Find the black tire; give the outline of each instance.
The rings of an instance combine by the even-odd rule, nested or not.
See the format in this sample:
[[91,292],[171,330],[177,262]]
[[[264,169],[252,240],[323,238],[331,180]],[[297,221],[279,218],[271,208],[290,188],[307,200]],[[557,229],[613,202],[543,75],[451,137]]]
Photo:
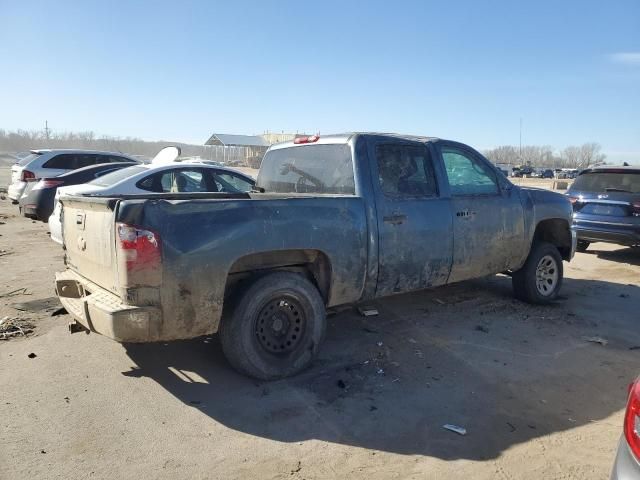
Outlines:
[[302,275],[289,272],[276,272],[259,278],[246,289],[230,300],[230,308],[226,310],[220,328],[219,335],[223,351],[230,364],[239,372],[261,380],[273,380],[293,375],[308,367],[316,355],[323,340],[326,327],[326,313],[324,303],[316,287]]
[[[513,272],[512,281],[515,297],[528,303],[537,304],[548,304],[556,298],[562,285],[563,277],[563,267],[562,258],[557,248],[552,244],[545,242],[535,242],[525,263],[518,271]],[[541,275],[538,279],[538,266],[541,266]]]
[[576,249],[578,252],[582,252],[582,253],[586,251],[590,244],[590,242],[583,240],[578,240],[577,243]]

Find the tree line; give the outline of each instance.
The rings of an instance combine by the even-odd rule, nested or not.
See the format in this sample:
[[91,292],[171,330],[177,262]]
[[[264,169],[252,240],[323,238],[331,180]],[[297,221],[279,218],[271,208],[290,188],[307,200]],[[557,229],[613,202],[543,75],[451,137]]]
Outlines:
[[514,146],[502,146],[487,150],[483,152],[486,157],[495,163],[515,165],[529,165],[537,167],[558,168],[572,168],[579,169],[605,163],[606,155],[601,152],[601,147],[598,143],[590,142],[579,146],[569,146],[560,151],[556,151],[550,146],[538,146],[528,145],[521,148]]
[[162,148],[169,145],[175,145],[180,146],[183,156],[195,156],[208,157],[212,152],[205,145],[196,145],[165,141],[146,141],[138,138],[130,137],[98,136],[93,131],[77,132],[51,132],[18,130],[8,131],[0,128],[0,152],[16,152],[47,148],[56,149],[85,149],[118,152],[133,155],[141,155],[151,158]]

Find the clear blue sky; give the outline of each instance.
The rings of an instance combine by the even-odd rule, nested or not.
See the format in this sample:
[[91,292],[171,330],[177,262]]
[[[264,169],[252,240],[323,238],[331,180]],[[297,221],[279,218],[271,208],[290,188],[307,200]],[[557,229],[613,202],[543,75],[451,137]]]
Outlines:
[[203,143],[211,132],[258,134],[267,129],[326,133],[356,130],[394,131],[454,138],[480,149],[518,142],[519,118],[523,117],[523,144],[547,144],[557,148],[589,141],[599,141],[611,160],[640,162],[640,1],[450,1],[292,2],[260,1],[190,2],[112,1],[58,1],[0,0],[0,129],[41,129],[46,118],[54,130],[91,130],[103,134]]

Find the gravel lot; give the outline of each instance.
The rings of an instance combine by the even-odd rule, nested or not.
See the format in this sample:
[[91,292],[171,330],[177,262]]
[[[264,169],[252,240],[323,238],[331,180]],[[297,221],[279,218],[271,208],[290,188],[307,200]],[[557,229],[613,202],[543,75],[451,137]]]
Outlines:
[[[327,341],[314,367],[293,379],[262,384],[235,374],[224,362],[216,336],[168,344],[122,345],[94,334],[68,334],[67,315],[51,316],[51,309],[37,312],[17,311],[11,304],[53,297],[53,272],[63,269],[63,251],[47,236],[47,225],[17,217],[17,207],[2,199],[0,213],[0,295],[25,288],[10,296],[0,296],[0,316],[29,320],[37,326],[33,335],[0,342],[0,379],[2,403],[0,446],[0,479],[136,478],[141,479],[207,478],[306,479],[331,478],[523,478],[602,479],[609,474],[621,426],[627,384],[639,373],[640,250],[593,244],[588,253],[580,254],[566,268],[562,299],[550,307],[533,307],[512,299],[509,277],[499,276],[423,292],[393,297],[377,302],[380,316],[363,318],[350,308],[330,316]],[[447,422],[467,428],[466,437],[441,428]],[[588,342],[586,337],[602,337],[607,345]]]

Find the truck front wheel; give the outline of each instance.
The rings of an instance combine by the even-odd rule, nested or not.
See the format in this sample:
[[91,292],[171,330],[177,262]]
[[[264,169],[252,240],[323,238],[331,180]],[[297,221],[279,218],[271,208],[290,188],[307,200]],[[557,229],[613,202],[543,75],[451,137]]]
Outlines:
[[535,242],[525,263],[521,269],[512,273],[512,284],[516,298],[532,304],[548,304],[556,298],[560,290],[563,279],[563,269],[562,258],[557,248],[552,244],[545,242]]
[[296,374],[308,366],[315,356],[324,337],[326,326],[326,314],[323,301],[316,287],[302,275],[289,272],[277,272],[261,277],[231,300],[231,305],[220,326],[220,338],[223,351],[230,364],[241,373],[262,380],[272,380]]

